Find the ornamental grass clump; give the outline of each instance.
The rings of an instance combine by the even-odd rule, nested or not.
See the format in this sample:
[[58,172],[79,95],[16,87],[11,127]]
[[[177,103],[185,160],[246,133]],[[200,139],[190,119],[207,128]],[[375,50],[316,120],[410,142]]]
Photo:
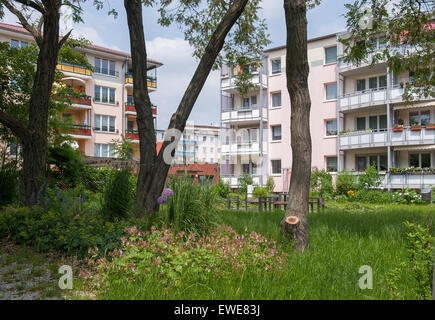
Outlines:
[[97,251],[91,251],[95,256],[88,262],[93,268],[94,272],[83,275],[86,282],[90,289],[105,290],[107,283],[115,279],[123,279],[123,281],[135,281],[147,277],[155,277],[160,282],[169,286],[178,286],[186,279],[194,277],[197,281],[203,280],[207,277],[231,277],[232,273],[244,271],[248,268],[264,272],[281,269],[286,256],[285,252],[280,252],[275,242],[255,232],[248,233],[246,228],[244,234],[239,234],[228,226],[218,226],[207,236],[201,237],[194,233],[188,234],[182,232],[175,234],[168,229],[157,230],[156,227],[152,227],[150,232],[140,232],[135,226],[124,230],[129,234],[128,238],[121,238],[121,247],[110,252],[107,259],[98,257]]

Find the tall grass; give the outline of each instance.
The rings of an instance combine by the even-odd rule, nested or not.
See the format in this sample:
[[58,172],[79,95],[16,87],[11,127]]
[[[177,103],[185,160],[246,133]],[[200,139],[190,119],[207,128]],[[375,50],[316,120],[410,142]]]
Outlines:
[[[162,285],[155,273],[141,274],[132,282],[117,278],[107,278],[108,289],[98,295],[99,299],[391,299],[392,295],[386,280],[390,271],[400,262],[407,259],[405,221],[412,221],[425,225],[428,220],[428,206],[389,206],[384,208],[373,207],[372,210],[358,210],[328,209],[321,213],[308,215],[311,235],[311,251],[303,254],[296,252],[290,247],[280,248],[288,253],[288,258],[282,270],[276,270],[272,272],[260,272],[254,268],[235,273],[231,277],[219,278],[211,274],[203,280],[194,273],[187,273],[179,285]],[[274,239],[279,240],[279,225],[284,213],[279,211],[269,212],[222,211],[218,213],[220,221],[231,226],[240,233],[247,227],[249,231],[255,231]],[[373,290],[361,290],[358,285],[360,266],[369,265],[373,270]],[[411,275],[404,275],[399,285],[403,299],[418,299]],[[435,230],[433,221],[431,231]]]

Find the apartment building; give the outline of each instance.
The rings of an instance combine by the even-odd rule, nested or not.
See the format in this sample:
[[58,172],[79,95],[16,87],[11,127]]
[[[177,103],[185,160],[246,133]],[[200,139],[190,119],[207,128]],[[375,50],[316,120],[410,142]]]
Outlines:
[[197,163],[218,163],[221,150],[219,134],[220,128],[219,126],[207,125],[199,125],[188,121],[175,151],[175,157],[173,161],[173,165],[187,165]]
[[[221,158],[221,174],[222,180],[230,184],[231,188],[237,188],[242,174],[248,174],[252,176],[255,184],[262,186],[266,184],[268,173],[268,164],[267,160],[268,150],[268,101],[268,64],[265,56],[260,67],[252,66],[247,66],[243,69],[237,66],[224,66],[221,70]],[[256,86],[251,88],[247,94],[241,95],[238,91],[236,85],[238,74],[248,72],[253,75],[250,82]]]
[[[113,140],[120,140],[122,136],[131,139],[135,144],[135,157],[139,159],[139,141],[133,95],[133,80],[131,72],[132,62],[130,54],[94,45],[87,48],[76,49],[83,54],[94,67],[92,71],[82,66],[74,65],[60,61],[56,68],[63,73],[62,82],[82,95],[78,98],[72,98],[72,105],[61,114],[64,119],[70,119],[73,123],[72,128],[65,133],[74,138],[76,147],[86,156],[103,157],[115,157]],[[23,27],[0,23],[0,41],[9,42],[12,47],[23,47],[35,41]],[[163,63],[148,58],[147,64],[148,68],[147,82],[149,93],[157,90],[157,69]],[[157,106],[153,106],[152,111],[156,127]]]
[[[385,63],[379,63],[373,67],[366,65],[356,66],[339,60],[345,50],[338,40],[345,33],[339,33],[308,40],[308,59],[310,68],[309,87],[312,105],[311,109],[310,126],[312,141],[312,168],[324,169],[334,174],[342,170],[354,171],[356,175],[372,164],[376,165],[383,177],[382,188],[394,189],[406,187],[419,188],[435,185],[435,172],[427,170],[408,170],[404,175],[394,168],[428,168],[435,167],[435,131],[430,124],[435,122],[435,99],[418,97],[416,102],[406,105],[402,98],[405,85],[412,85],[412,74],[406,72],[397,75],[389,71]],[[252,107],[248,103],[249,97],[240,97],[231,86],[231,73],[238,69],[223,68],[221,78],[222,103],[221,108],[221,124],[231,129],[255,127],[261,134],[262,147],[248,139],[249,134],[241,134],[237,140],[222,133],[222,148],[221,175],[236,189],[238,185],[237,179],[242,171],[254,175],[259,172],[252,170],[251,160],[241,159],[240,154],[262,154],[263,184],[269,176],[275,181],[275,192],[288,192],[292,162],[290,125],[291,109],[285,74],[286,47],[282,46],[264,51],[263,68],[259,73],[267,77],[259,83],[257,91],[263,96],[261,107]],[[382,49],[385,44],[384,38],[380,36],[377,40],[377,48]],[[255,184],[261,185],[260,180],[254,180]],[[404,52],[412,48],[403,47]],[[239,100],[242,107],[237,109]],[[255,111],[258,118],[253,119]]]

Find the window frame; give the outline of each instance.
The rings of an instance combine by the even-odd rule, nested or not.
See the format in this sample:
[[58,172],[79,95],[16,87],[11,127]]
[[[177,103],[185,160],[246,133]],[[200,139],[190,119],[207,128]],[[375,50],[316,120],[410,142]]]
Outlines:
[[[335,46],[324,47],[324,51],[325,57],[324,64],[326,65],[333,64],[337,63],[338,59],[338,49],[337,45],[333,45]],[[328,63],[328,50],[335,48],[335,60],[333,61],[329,61]]]
[[[282,174],[282,159],[271,159],[271,170],[272,176],[281,176]],[[274,173],[274,162],[277,162],[275,161],[279,161],[279,169],[280,167],[279,173]]]
[[[271,94],[271,98],[272,102],[271,104],[271,108],[281,108],[282,106],[282,92],[280,91],[275,91],[277,92],[272,92]],[[279,95],[279,105],[274,106],[274,96],[276,96]]]
[[[271,133],[272,138],[272,142],[278,142],[282,141],[282,125],[271,125],[271,127],[272,135]],[[275,130],[275,128],[279,128],[280,132],[279,136],[275,136],[274,128]]]
[[[328,137],[334,137],[338,136],[338,124],[337,119],[326,119],[324,123],[325,123],[325,136]],[[335,134],[328,134],[328,123],[333,122],[335,121]]]
[[[338,99],[338,89],[337,82],[332,82],[330,83],[325,83],[325,101],[334,101]],[[335,85],[335,93],[334,98],[328,98],[328,87],[332,86]]]
[[[107,115],[95,114],[94,117],[94,131],[104,133],[116,133],[116,116]],[[107,129],[108,130],[103,130],[103,122],[105,121]],[[111,124],[113,118],[113,131],[111,131]],[[99,119],[99,121],[97,121],[97,116]]]
[[[281,74],[282,72],[282,60],[280,56],[279,58],[275,58],[271,59],[271,73],[272,75]],[[277,63],[275,62],[279,61],[279,72],[276,68],[274,71],[274,62]]]

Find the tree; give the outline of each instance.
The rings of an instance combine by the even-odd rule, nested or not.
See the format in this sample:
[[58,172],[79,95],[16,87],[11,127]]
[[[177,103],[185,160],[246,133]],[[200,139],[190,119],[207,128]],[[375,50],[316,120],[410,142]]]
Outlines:
[[[264,47],[268,42],[265,35],[265,24],[261,21],[257,24],[258,19],[259,1],[255,0],[214,1],[208,0],[205,7],[201,7],[201,1],[191,0],[178,2],[165,0],[160,2],[161,6],[159,10],[161,17],[159,22],[163,25],[168,25],[174,21],[186,27],[185,37],[194,48],[194,56],[200,59],[197,69],[176,111],[171,118],[166,136],[160,152],[156,154],[154,128],[151,110],[151,104],[148,93],[146,79],[147,70],[146,59],[147,55],[144,37],[144,29],[142,19],[142,0],[123,0],[127,15],[130,37],[133,71],[134,87],[133,92],[137,114],[137,120],[140,144],[140,164],[137,188],[137,203],[139,208],[149,213],[155,212],[158,208],[157,198],[161,195],[171,162],[170,152],[184,130],[188,118],[195,102],[211,70],[221,65],[224,58],[220,54],[223,47],[226,52],[225,60],[236,63],[240,61],[242,57],[254,60],[259,57]],[[157,1],[143,1],[147,6]],[[231,34],[230,39],[225,43],[227,34]],[[171,3],[175,6],[170,8]]]
[[285,17],[287,32],[286,73],[288,90],[291,102],[291,136],[292,158],[292,171],[289,189],[289,202],[285,216],[281,223],[281,234],[283,238],[294,239],[294,248],[302,252],[310,249],[310,240],[308,224],[308,206],[310,186],[312,148],[310,130],[310,118],[311,102],[308,84],[309,67],[307,49],[307,9],[319,3],[319,1],[293,0],[284,0]]
[[[434,49],[435,35],[435,19],[434,15],[435,9],[435,2],[431,0],[402,0],[398,1],[376,0],[362,0],[345,5],[348,11],[345,16],[347,20],[348,35],[339,40],[344,44],[345,48],[343,60],[358,65],[365,62],[374,65],[380,62],[385,61],[390,71],[398,74],[409,71],[412,75],[411,83],[404,84],[404,98],[409,102],[423,96],[435,98],[435,77],[433,77],[435,61]],[[383,47],[380,51],[376,45],[376,40],[380,35],[383,36]]]
[[[47,133],[53,86],[55,80],[56,68],[60,51],[70,37],[71,31],[61,37],[59,27],[61,8],[66,6],[72,9],[72,17],[75,22],[83,21],[80,16],[82,11],[80,4],[85,1],[75,0],[44,0],[40,1],[20,0],[0,0],[0,18],[3,17],[5,8],[17,17],[21,24],[33,37],[38,48],[35,73],[30,82],[32,85],[28,102],[28,120],[24,123],[0,107],[0,123],[7,127],[20,141],[23,149],[22,181],[21,192],[22,201],[27,205],[32,205],[45,175],[45,168],[47,160]],[[93,1],[97,8],[102,7],[102,1],[97,0]],[[32,21],[35,12],[39,16],[36,20]],[[66,55],[73,55],[71,49]],[[7,83],[3,77],[3,86]],[[20,9],[16,5],[21,5]]]

